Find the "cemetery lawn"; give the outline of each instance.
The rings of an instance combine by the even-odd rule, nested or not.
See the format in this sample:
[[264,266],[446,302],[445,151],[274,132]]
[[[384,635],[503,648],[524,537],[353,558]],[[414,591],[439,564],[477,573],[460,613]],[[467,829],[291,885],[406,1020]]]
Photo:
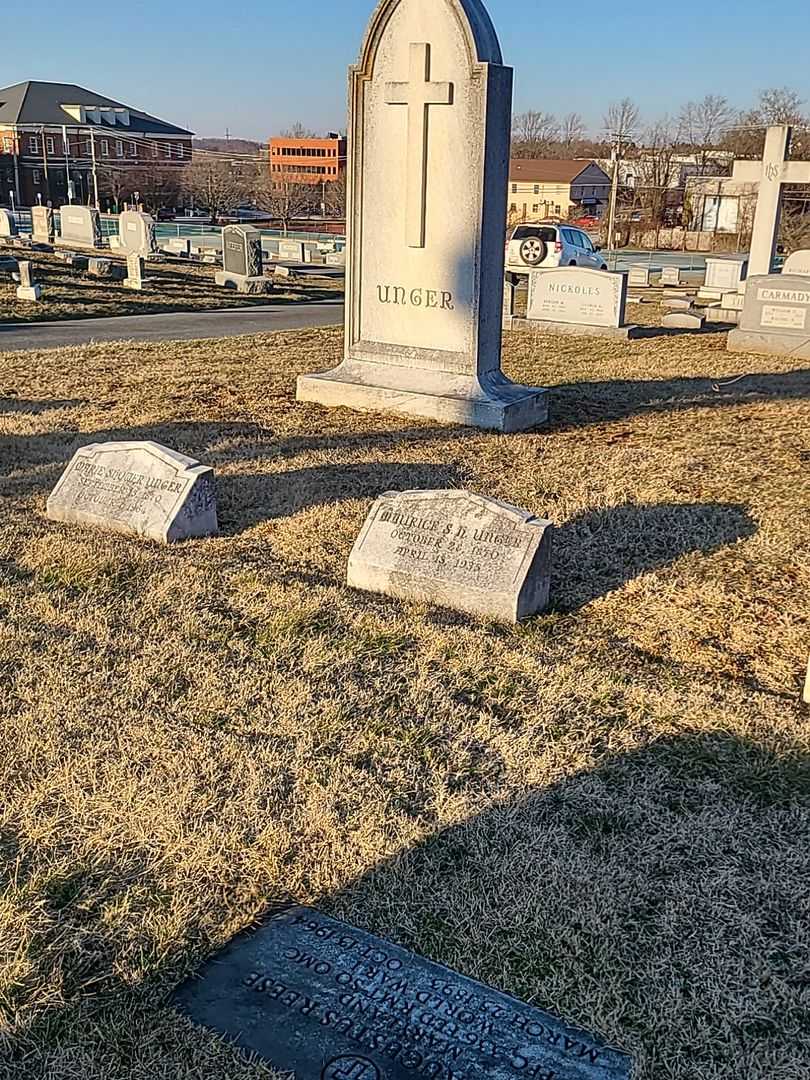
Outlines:
[[[16,300],[16,286],[8,272],[0,272],[0,323],[30,323],[173,312],[214,310],[288,303],[305,303],[333,297],[343,292],[343,280],[303,275],[293,282],[279,281],[273,293],[255,296],[245,295],[215,285],[214,278],[218,266],[178,261],[146,264],[144,291],[138,292],[127,289],[121,281],[106,280],[78,272],[52,256],[36,252],[26,253],[14,250],[13,257],[22,259],[30,257],[34,279],[43,287],[42,302],[34,303]],[[125,266],[125,260],[113,258],[113,265]]]
[[[343,335],[336,329],[206,342],[101,345],[0,355],[0,1072],[5,1080],[255,1080],[273,1073],[174,1015],[167,996],[209,954],[281,899],[312,903],[601,1034],[636,1058],[638,1080],[799,1080],[810,1062],[810,723],[799,698],[807,660],[810,535],[810,372],[796,360],[726,354],[724,333],[673,334],[627,343],[509,333],[504,368],[518,381],[554,387],[550,427],[514,437],[295,403],[295,374],[337,364]],[[375,496],[388,489],[456,487],[511,501],[555,522],[551,611],[515,629],[345,589],[347,555]],[[217,468],[221,536],[170,548],[45,520],[45,499],[75,448],[90,441],[152,438]]]

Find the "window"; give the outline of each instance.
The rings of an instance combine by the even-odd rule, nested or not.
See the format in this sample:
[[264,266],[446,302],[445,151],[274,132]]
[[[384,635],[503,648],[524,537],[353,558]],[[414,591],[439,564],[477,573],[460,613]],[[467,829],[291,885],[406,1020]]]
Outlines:
[[116,140],[115,145],[116,157],[124,157],[124,148],[122,140]]
[[540,186],[539,184],[535,184],[533,189],[534,193],[534,194],[539,195],[540,191]]
[[13,153],[12,143],[12,139],[8,136],[4,136],[2,142],[3,152],[9,154]]
[[538,204],[533,204],[532,211],[534,214],[538,213],[540,208]]
[[32,174],[33,178],[33,183],[39,185],[41,182],[41,173],[39,169],[34,169]]
[[560,215],[561,211],[561,207],[559,204],[555,206],[555,215]]
[[109,140],[103,138],[100,142],[100,149],[101,155],[105,157],[109,157],[110,150],[109,149]]
[[48,154],[55,154],[55,140],[53,136],[47,136],[46,139],[46,147]]
[[135,142],[130,142],[128,148],[129,156],[133,158],[137,156],[137,147]]
[[512,194],[516,194],[518,190],[518,186],[517,183],[513,183],[512,186]]
[[30,136],[28,142],[28,149],[30,154],[39,154],[39,141],[38,137],[34,136]]

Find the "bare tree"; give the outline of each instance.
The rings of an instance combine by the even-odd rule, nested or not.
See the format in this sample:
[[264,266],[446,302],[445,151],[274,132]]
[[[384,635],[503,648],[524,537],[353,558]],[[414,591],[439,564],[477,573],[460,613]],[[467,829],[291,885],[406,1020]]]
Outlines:
[[636,187],[637,198],[647,220],[657,228],[664,223],[667,208],[677,200],[677,185],[679,165],[675,159],[677,146],[677,127],[667,117],[648,127],[644,134],[644,147],[636,162],[638,181]]
[[321,193],[320,186],[296,183],[289,181],[274,179],[262,169],[255,179],[252,193],[256,206],[271,218],[278,220],[285,233],[289,231],[290,224],[296,218],[311,214],[319,209]]
[[618,145],[620,153],[635,141],[638,132],[640,120],[640,112],[637,106],[628,97],[619,102],[610,104],[603,118],[604,129],[614,145]]
[[572,112],[563,117],[560,123],[559,134],[561,149],[566,156],[571,156],[580,146],[586,137],[586,126],[580,113]]
[[138,201],[143,205],[147,212],[154,213],[163,208],[177,208],[181,202],[186,170],[173,166],[146,165],[129,171],[129,175],[132,197],[137,192],[139,197]]
[[296,121],[288,128],[281,132],[281,136],[286,138],[301,139],[309,139],[318,137],[317,133],[305,127],[300,121]]
[[682,108],[678,118],[678,138],[694,155],[696,165],[700,175],[705,175],[712,162],[712,151],[719,147],[734,116],[734,111],[726,98],[719,95],[706,95],[701,101],[688,103]]
[[193,200],[195,205],[208,211],[214,222],[225,212],[233,209],[244,200],[250,189],[250,184],[243,167],[236,163],[215,159],[199,159],[186,168],[183,181],[184,190]]
[[795,129],[792,156],[804,157],[810,153],[810,120],[802,111],[803,101],[797,91],[784,87],[767,89],[761,92],[755,107],[739,114],[737,126],[729,134],[724,144],[729,149],[739,158],[761,158],[764,149],[765,129],[769,126],[779,124],[789,124]]
[[532,110],[514,116],[512,130],[512,152],[515,157],[532,158],[541,158],[548,155],[552,146],[559,139],[559,124],[553,115],[539,111]]
[[345,220],[346,212],[346,176],[343,172],[337,179],[326,184],[324,192],[324,211],[326,216]]

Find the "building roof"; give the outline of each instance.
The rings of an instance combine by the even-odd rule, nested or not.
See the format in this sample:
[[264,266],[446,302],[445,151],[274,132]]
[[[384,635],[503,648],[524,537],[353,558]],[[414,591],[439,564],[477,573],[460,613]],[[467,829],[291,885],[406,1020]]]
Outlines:
[[[128,129],[143,133],[166,135],[192,135],[193,133],[114,100],[105,95],[75,85],[30,80],[0,89],[0,124],[17,125],[43,124],[47,125],[90,126],[120,131]],[[64,106],[78,106],[88,109],[121,110],[129,115],[129,126],[103,116],[79,121],[73,113],[65,110]]]
[[512,159],[510,166],[510,180],[538,183],[573,183],[580,174],[596,163],[591,160],[527,159]]

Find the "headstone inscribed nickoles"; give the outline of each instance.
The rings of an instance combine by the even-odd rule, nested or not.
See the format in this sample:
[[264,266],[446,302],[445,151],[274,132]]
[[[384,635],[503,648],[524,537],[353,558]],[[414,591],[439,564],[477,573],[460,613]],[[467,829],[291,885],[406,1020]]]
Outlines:
[[301,1080],[630,1080],[631,1057],[548,1013],[409,952],[371,934],[302,906],[279,912],[258,931],[238,937],[208,962],[200,977],[185,983],[174,996],[177,1007],[193,1020],[229,1038],[246,1051],[260,1055],[277,1070]]
[[627,298],[627,274],[575,267],[562,267],[553,269],[533,271],[528,275],[529,285],[526,321],[512,317],[512,327],[534,327],[550,332],[613,337],[626,339],[636,336],[638,327],[625,325],[625,314]]
[[128,210],[121,213],[119,217],[119,250],[126,254],[135,253],[145,258],[157,252],[157,247],[155,237],[155,224],[150,215],[137,211]]
[[91,444],[77,451],[47,502],[47,517],[55,521],[81,523],[168,543],[216,534],[218,528],[213,469],[156,443],[144,441]]
[[127,288],[137,291],[142,291],[144,282],[144,260],[143,256],[136,252],[132,252],[127,255],[127,276],[124,283]]
[[17,236],[18,233],[15,219],[11,213],[0,207],[0,237],[7,238]]
[[298,378],[298,400],[437,419],[503,431],[524,430],[547,421],[548,392],[513,384],[501,372],[502,307],[513,69],[504,66],[496,33],[481,0],[381,0],[372,16],[358,64],[350,71],[349,251],[346,274],[346,325],[344,363],[333,371]]
[[755,276],[748,279],[744,304],[738,328],[729,333],[728,346],[729,351],[784,355],[810,359],[810,279],[800,275],[783,274]]
[[31,208],[32,222],[32,238],[34,242],[49,245],[53,245],[55,232],[53,209],[43,206],[36,206]]
[[452,608],[480,616],[513,623],[542,611],[548,604],[552,523],[505,503],[461,490],[390,492],[383,495],[375,503],[350,554],[347,584],[359,589]]
[[810,277],[810,250],[804,249],[792,253],[787,259],[782,269],[783,275],[794,275]]
[[77,205],[65,205],[60,208],[60,235],[55,242],[57,246],[68,247],[81,246],[85,247],[98,248],[102,247],[100,218],[99,211],[93,208]]

